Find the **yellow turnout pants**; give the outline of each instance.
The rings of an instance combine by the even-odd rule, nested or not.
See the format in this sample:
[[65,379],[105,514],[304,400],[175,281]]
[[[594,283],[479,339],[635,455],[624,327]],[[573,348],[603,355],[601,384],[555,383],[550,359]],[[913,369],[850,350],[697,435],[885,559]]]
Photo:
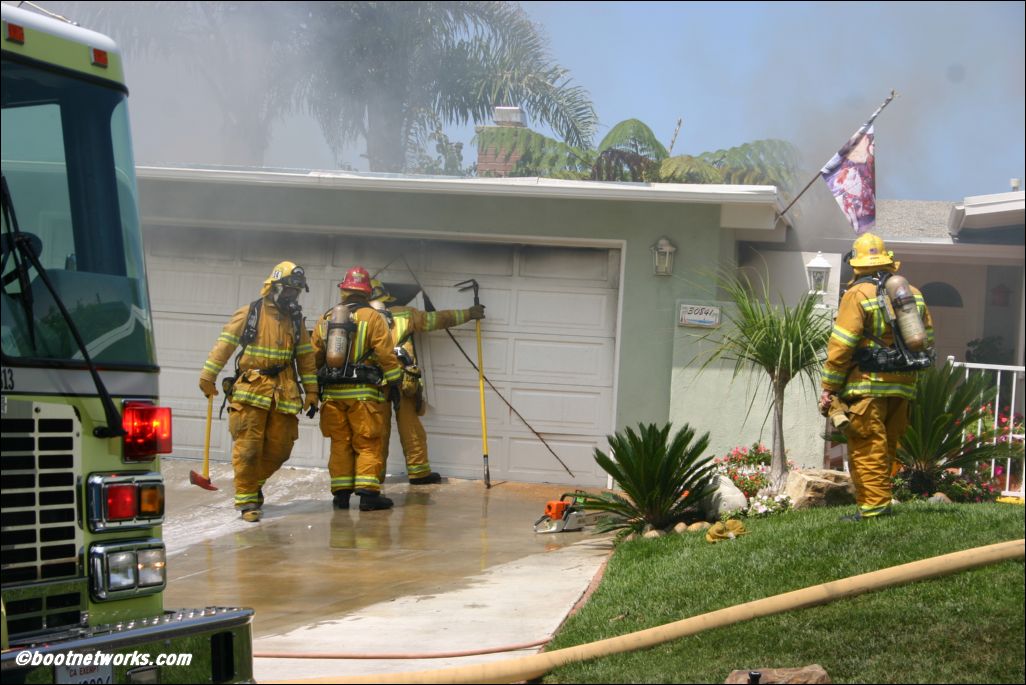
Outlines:
[[235,492],[234,505],[238,508],[258,503],[258,492],[263,483],[278,470],[289,457],[298,435],[298,417],[292,414],[285,414],[274,410],[274,404],[269,410],[234,402],[229,409],[229,431],[234,441],[232,455]]
[[[409,479],[427,476],[431,470],[428,457],[427,436],[416,410],[416,398],[402,395],[396,417],[396,423],[404,455]],[[384,439],[382,447],[382,459],[381,480],[384,480],[389,449],[391,420],[393,410],[391,402],[385,402],[385,424]]]
[[376,492],[380,492],[379,474],[384,468],[381,459],[383,440],[387,439],[386,402],[367,400],[344,399],[326,401],[321,408],[320,427],[323,435],[331,440],[330,455],[328,464],[332,492],[357,489]]
[[909,403],[907,399],[894,397],[867,397],[850,399],[850,423],[847,430],[849,469],[856,492],[856,503],[863,518],[888,513],[892,497],[892,478],[898,442],[908,426]]

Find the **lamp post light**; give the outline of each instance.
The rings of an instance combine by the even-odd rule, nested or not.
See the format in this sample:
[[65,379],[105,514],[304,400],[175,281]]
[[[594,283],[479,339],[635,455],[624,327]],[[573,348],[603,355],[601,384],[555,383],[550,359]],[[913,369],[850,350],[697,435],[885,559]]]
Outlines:
[[668,276],[672,275],[673,267],[674,254],[677,249],[666,237],[662,237],[651,247],[654,257],[654,274],[661,276]]
[[809,288],[809,294],[814,295],[820,304],[822,304],[823,295],[826,293],[829,282],[829,275],[831,268],[830,263],[823,257],[822,252],[818,252],[816,256],[804,266],[806,266]]

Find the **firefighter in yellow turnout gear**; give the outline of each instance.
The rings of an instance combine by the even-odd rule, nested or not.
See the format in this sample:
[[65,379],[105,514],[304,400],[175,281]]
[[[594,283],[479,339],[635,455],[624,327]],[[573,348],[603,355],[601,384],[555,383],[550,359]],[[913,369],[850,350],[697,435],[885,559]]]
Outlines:
[[[892,483],[898,442],[908,426],[909,402],[914,398],[917,372],[932,363],[933,331],[931,318],[922,294],[896,275],[899,266],[878,236],[866,232],[855,240],[850,263],[854,270],[854,278],[841,300],[829,343],[822,378],[821,410],[825,411],[837,395],[847,404],[850,422],[845,430],[848,448],[849,468],[856,492],[857,513],[848,519],[858,520],[891,513]],[[904,285],[906,311],[914,318],[920,334],[914,336],[906,330],[906,320],[896,320],[895,313],[902,304],[885,295],[892,287],[884,285],[892,279]],[[904,356],[898,355],[903,345],[906,349]],[[920,351],[911,350],[914,341]]]
[[331,440],[329,467],[334,508],[348,509],[350,497],[354,491],[360,498],[360,511],[367,511],[392,508],[393,501],[381,495],[382,445],[388,434],[388,388],[400,380],[401,368],[394,352],[387,322],[384,316],[368,304],[371,289],[369,273],[360,266],[348,271],[341,285],[342,304],[326,313],[317,323],[312,340],[323,397],[320,424],[322,433]]
[[[458,326],[473,320],[485,318],[484,305],[476,305],[467,309],[426,312],[407,306],[388,306],[396,300],[390,295],[382,282],[377,279],[372,279],[371,303],[384,305],[391,320],[393,344],[405,352],[400,360],[404,365],[403,377],[399,389],[400,397],[396,414],[396,422],[405,458],[410,485],[425,485],[441,482],[441,476],[430,468],[427,445],[427,436],[419,417],[425,414],[424,383],[413,340],[413,334]],[[383,445],[381,478],[384,479],[389,447],[392,404],[386,406],[386,431]]]
[[[303,268],[287,261],[278,264],[264,282],[260,299],[237,310],[222,331],[208,357],[200,374],[199,386],[206,397],[217,395],[216,379],[237,347],[244,346],[236,360],[236,371],[229,393],[229,429],[234,441],[232,456],[235,492],[234,503],[246,521],[259,522],[263,501],[262,486],[289,458],[298,433],[298,412],[303,408],[309,409],[317,405],[317,382],[313,351],[298,302],[300,291],[308,289]],[[305,403],[300,394],[299,383],[305,390]],[[296,364],[300,378],[296,378]]]

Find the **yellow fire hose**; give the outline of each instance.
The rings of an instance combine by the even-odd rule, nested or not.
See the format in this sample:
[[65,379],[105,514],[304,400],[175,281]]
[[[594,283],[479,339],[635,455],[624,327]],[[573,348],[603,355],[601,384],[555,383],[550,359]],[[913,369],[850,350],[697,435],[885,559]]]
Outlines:
[[823,604],[873,591],[980,567],[1004,561],[1024,558],[1026,540],[1019,539],[952,553],[829,582],[722,609],[660,626],[578,646],[490,663],[430,670],[348,677],[332,676],[284,681],[292,683],[512,683],[538,678],[553,669],[567,664],[650,647],[676,639],[747,620]]

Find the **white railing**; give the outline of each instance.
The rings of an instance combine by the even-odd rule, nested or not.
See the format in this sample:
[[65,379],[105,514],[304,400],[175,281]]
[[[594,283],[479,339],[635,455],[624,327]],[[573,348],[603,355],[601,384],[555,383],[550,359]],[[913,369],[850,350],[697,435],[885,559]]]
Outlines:
[[[992,440],[1024,443],[1023,422],[1023,390],[1026,367],[962,362],[955,361],[954,357],[948,357],[947,361],[953,366],[965,369],[966,379],[972,373],[993,373],[995,377],[993,402],[991,406],[995,432]],[[1026,467],[1026,461],[1012,459],[991,460],[991,475],[1001,480],[1003,496],[1024,497],[1024,478]],[[1003,386],[1011,390],[1006,405],[1001,399]],[[1007,411],[1007,425],[1000,425],[1000,419],[1003,410]],[[982,420],[977,427],[977,435],[982,431]]]

